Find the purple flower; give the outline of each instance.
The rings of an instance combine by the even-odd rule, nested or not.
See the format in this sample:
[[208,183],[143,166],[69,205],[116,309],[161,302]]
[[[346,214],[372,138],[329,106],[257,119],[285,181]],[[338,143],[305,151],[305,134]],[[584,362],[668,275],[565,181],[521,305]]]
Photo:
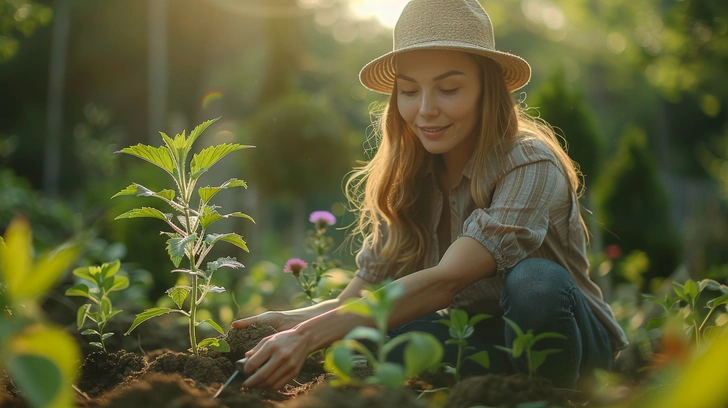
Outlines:
[[315,224],[316,229],[321,232],[325,231],[327,227],[336,223],[336,219],[334,215],[327,211],[315,211],[309,216],[309,221]]
[[283,272],[290,273],[297,278],[298,278],[300,274],[308,265],[306,262],[298,258],[294,258],[287,261],[284,267]]

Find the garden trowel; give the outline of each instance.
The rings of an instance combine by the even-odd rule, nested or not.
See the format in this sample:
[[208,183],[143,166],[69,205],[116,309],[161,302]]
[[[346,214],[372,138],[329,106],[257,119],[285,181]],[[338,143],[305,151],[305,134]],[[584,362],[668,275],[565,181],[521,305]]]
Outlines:
[[236,361],[235,366],[236,370],[233,373],[225,383],[215,394],[212,398],[217,398],[224,388],[231,383],[236,376],[240,373],[245,379],[250,375],[244,371],[244,366],[248,359],[247,357],[246,357]]

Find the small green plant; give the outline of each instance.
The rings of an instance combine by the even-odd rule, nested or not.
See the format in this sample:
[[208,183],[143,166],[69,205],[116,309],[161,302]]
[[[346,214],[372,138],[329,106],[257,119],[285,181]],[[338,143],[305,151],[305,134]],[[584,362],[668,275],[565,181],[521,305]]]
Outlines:
[[90,342],[91,345],[107,351],[104,341],[113,335],[113,332],[103,333],[106,325],[110,319],[122,311],[113,309],[112,302],[109,297],[109,293],[126,289],[129,285],[129,280],[123,276],[116,275],[120,268],[120,260],[109,263],[104,263],[100,266],[90,266],[77,268],[73,271],[74,275],[89,282],[90,286],[84,283],[80,283],[66,290],[65,296],[78,296],[87,298],[92,303],[86,303],[79,308],[77,314],[77,323],[79,331],[84,325],[87,318],[97,324],[97,329],[86,329],[80,334],[85,335],[99,336],[99,342]]
[[[193,156],[188,171],[187,160],[193,144],[205,129],[220,118],[201,123],[187,136],[184,131],[172,138],[160,132],[165,145],[154,147],[140,144],[122,149],[121,152],[143,159],[163,169],[174,180],[176,191],[167,189],[156,192],[135,182],[112,197],[132,195],[156,198],[164,202],[177,213],[176,218],[155,208],[145,207],[131,210],[116,217],[116,219],[136,218],[154,218],[164,221],[173,230],[161,232],[169,237],[167,241],[167,251],[176,269],[171,272],[187,274],[190,280],[190,285],[170,288],[167,292],[178,308],[157,307],[148,309],[138,315],[125,335],[129,334],[140,324],[146,320],[172,312],[182,314],[188,317],[189,334],[192,351],[196,356],[199,347],[206,347],[221,352],[230,351],[229,345],[224,340],[209,338],[197,342],[196,327],[205,322],[223,335],[223,329],[211,319],[197,321],[198,308],[208,293],[223,293],[225,289],[211,283],[214,272],[224,267],[235,269],[242,268],[242,264],[232,257],[219,258],[202,266],[206,257],[218,242],[228,242],[248,252],[247,244],[240,235],[233,233],[208,233],[208,228],[220,219],[243,218],[255,222],[249,215],[239,212],[221,214],[217,211],[221,207],[210,204],[210,200],[220,191],[237,187],[248,188],[244,181],[233,178],[216,187],[202,187],[197,190],[198,204],[193,207],[192,198],[198,179],[218,161],[230,153],[254,147],[232,143],[226,143],[205,148]],[[188,268],[178,268],[185,257],[188,262]],[[189,295],[189,310],[181,309]]]
[[[667,319],[677,317],[683,321],[688,338],[693,339],[698,347],[710,336],[710,332],[720,325],[710,325],[711,319],[718,310],[728,304],[728,286],[719,283],[711,279],[704,279],[697,282],[689,279],[683,284],[672,282],[672,289],[675,295],[667,294],[661,299],[653,295],[643,294],[644,299],[659,304],[665,311],[666,315],[650,320],[646,326],[647,330],[663,327]],[[719,292],[718,296],[706,302],[707,313],[701,313],[700,302],[700,297],[706,289]]]
[[491,317],[489,314],[478,314],[468,319],[468,313],[461,309],[451,309],[449,319],[442,319],[437,321],[448,326],[451,338],[445,341],[445,345],[456,345],[458,348],[458,353],[455,368],[448,364],[443,363],[444,371],[454,376],[455,382],[460,381],[460,372],[462,362],[466,359],[472,360],[484,367],[488,369],[490,362],[488,352],[484,350],[475,353],[467,357],[463,358],[464,353],[469,350],[474,350],[474,347],[469,346],[467,339],[471,337],[474,333],[474,328],[477,323]]
[[535,344],[541,340],[549,338],[553,338],[566,340],[568,338],[560,333],[550,332],[546,332],[534,335],[532,328],[524,333],[520,327],[513,321],[503,316],[504,321],[516,332],[516,337],[513,341],[512,348],[505,347],[496,345],[495,347],[510,354],[516,359],[525,354],[529,376],[532,376],[545,361],[548,355],[554,354],[563,351],[560,349],[549,349],[538,351],[532,349]]
[[307,304],[315,304],[337,296],[341,289],[330,290],[326,293],[319,288],[323,278],[331,277],[326,273],[338,266],[336,261],[330,260],[326,253],[333,245],[333,238],[326,235],[328,227],[335,225],[336,219],[334,215],[327,211],[313,211],[309,217],[309,221],[314,224],[314,230],[309,230],[306,241],[309,251],[315,255],[315,260],[309,263],[299,258],[294,258],[287,261],[284,267],[284,272],[289,273],[295,277],[305,296]]
[[23,218],[15,218],[7,228],[4,239],[0,238],[0,351],[0,369],[6,372],[21,391],[29,404],[35,408],[67,408],[75,405],[72,384],[78,371],[81,354],[75,340],[62,328],[47,321],[41,305],[46,296],[76,259],[81,251],[82,243],[63,245],[34,259],[32,234],[29,223]]
[[[327,351],[324,368],[339,378],[339,384],[346,384],[352,382],[353,360],[356,353],[362,355],[373,369],[375,373],[364,382],[368,384],[377,384],[392,388],[402,387],[405,380],[441,362],[443,351],[442,345],[432,334],[419,332],[409,332],[396,337],[387,343],[387,323],[395,300],[402,295],[404,288],[399,283],[391,283],[371,292],[368,292],[365,296],[342,307],[339,313],[351,313],[374,319],[376,328],[359,326],[355,328],[340,341],[335,342]],[[387,361],[387,356],[396,346],[406,343],[404,351],[404,365]],[[363,344],[360,339],[372,343],[376,351],[376,355]]]

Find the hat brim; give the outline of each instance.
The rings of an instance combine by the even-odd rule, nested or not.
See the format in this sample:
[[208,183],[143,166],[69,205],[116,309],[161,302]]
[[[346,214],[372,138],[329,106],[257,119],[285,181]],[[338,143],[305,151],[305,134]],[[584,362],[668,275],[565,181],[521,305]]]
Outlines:
[[359,75],[360,82],[367,88],[373,91],[385,94],[391,94],[395,81],[395,72],[394,57],[405,52],[427,49],[461,51],[484,56],[490,58],[500,66],[506,85],[510,92],[516,91],[524,86],[530,81],[531,73],[531,68],[527,61],[520,57],[512,54],[488,49],[467,43],[438,41],[418,44],[387,53],[371,61],[362,68]]

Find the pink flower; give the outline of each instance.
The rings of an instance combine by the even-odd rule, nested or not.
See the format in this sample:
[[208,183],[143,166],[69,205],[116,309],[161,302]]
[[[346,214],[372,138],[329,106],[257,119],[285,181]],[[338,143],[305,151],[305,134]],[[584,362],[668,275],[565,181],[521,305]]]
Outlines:
[[604,248],[604,252],[606,256],[609,260],[614,260],[620,257],[621,255],[621,249],[618,245],[614,244],[610,244],[612,245],[609,245]]
[[316,229],[319,231],[324,231],[327,227],[336,223],[336,219],[334,215],[327,211],[315,211],[310,214],[309,221],[315,224]]
[[283,272],[290,273],[297,278],[298,278],[300,274],[308,265],[306,262],[298,258],[294,258],[287,261],[284,267]]

